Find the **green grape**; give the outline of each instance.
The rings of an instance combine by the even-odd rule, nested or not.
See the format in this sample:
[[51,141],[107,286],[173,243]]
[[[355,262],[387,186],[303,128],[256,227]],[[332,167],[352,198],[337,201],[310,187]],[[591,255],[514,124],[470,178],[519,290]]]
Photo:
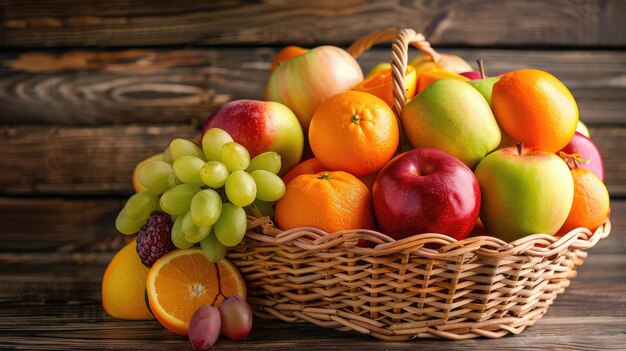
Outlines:
[[244,170],[248,167],[250,160],[250,156],[247,150],[241,145],[235,142],[228,142],[221,147],[220,154],[220,161],[225,164],[228,170],[232,172],[238,170]]
[[115,222],[116,228],[120,233],[128,235],[137,233],[144,224],[146,223],[147,219],[139,220],[134,220],[129,218],[126,214],[123,208],[119,213],[117,217]]
[[140,166],[137,171],[137,177],[139,182],[148,190],[156,194],[160,194],[164,192],[172,186],[172,183],[175,178],[172,166],[166,162],[160,161],[150,161]]
[[245,235],[247,227],[247,219],[245,211],[242,208],[229,203],[225,203],[222,208],[222,212],[220,217],[213,227],[216,237],[224,246],[231,247],[237,245],[242,240]]
[[195,194],[201,190],[197,185],[189,184],[179,184],[164,192],[160,199],[160,206],[162,210],[171,215],[179,215],[183,214],[189,210],[191,200]]
[[162,157],[164,162],[171,164],[172,164],[174,160],[170,151],[169,146],[165,148],[164,152],[163,150],[163,155]]
[[258,218],[266,216],[270,217],[274,217],[274,202],[267,202],[259,200],[255,200],[253,203],[245,207],[244,209],[248,215]]
[[273,151],[269,151],[260,154],[251,159],[250,163],[246,171],[250,173],[256,170],[264,170],[270,172],[277,175],[281,168],[281,155]]
[[183,216],[181,224],[181,229],[183,233],[184,239],[188,242],[195,243],[199,242],[207,236],[211,232],[212,228],[211,226],[207,227],[199,227],[194,224],[192,218],[190,211],[189,211]]
[[230,173],[224,164],[218,161],[208,161],[200,170],[200,176],[203,182],[210,187],[214,188],[218,188],[224,185]]
[[204,154],[200,148],[195,143],[191,141],[186,139],[176,138],[170,143],[169,148],[172,159],[176,160],[184,156],[192,156],[205,160]]
[[216,237],[215,233],[210,233],[207,237],[200,242],[201,250],[207,259],[212,262],[217,263],[226,255],[227,249]]
[[154,210],[158,209],[158,201],[157,196],[147,191],[143,191],[135,194],[128,199],[125,206],[124,210],[127,217],[132,220],[147,220],[150,215]]
[[176,176],[179,179],[184,183],[190,184],[194,184],[199,186],[203,186],[204,184],[200,176],[200,169],[204,166],[205,162],[203,160],[193,156],[182,156],[174,161],[173,165],[173,169]]
[[218,219],[221,213],[222,207],[222,201],[219,194],[215,191],[210,189],[205,189],[197,193],[192,199],[190,207],[190,213],[194,224],[199,227],[208,227],[213,225]]
[[212,128],[205,132],[202,139],[202,148],[207,161],[218,161],[220,158],[220,151],[222,147],[225,143],[233,141],[232,137],[225,131],[219,128]]
[[239,170],[231,173],[228,177],[225,184],[225,192],[229,201],[233,204],[240,207],[245,207],[253,202],[257,194],[257,188],[253,177],[245,171]]
[[182,224],[184,216],[178,216],[174,222],[172,229],[171,236],[172,241],[178,249],[186,249],[192,247],[194,243],[189,242],[185,239],[184,234],[182,230]]
[[281,178],[274,174],[264,170],[256,170],[251,173],[251,175],[254,180],[256,184],[257,188],[256,198],[262,201],[277,201],[284,195],[285,191],[285,185]]

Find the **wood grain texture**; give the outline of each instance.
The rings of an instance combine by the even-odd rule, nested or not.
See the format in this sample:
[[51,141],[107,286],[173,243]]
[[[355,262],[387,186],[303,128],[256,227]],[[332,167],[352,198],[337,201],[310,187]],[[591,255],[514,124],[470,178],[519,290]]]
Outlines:
[[[475,350],[622,350],[626,340],[626,296],[623,292],[626,288],[626,232],[623,221],[626,216],[626,200],[613,202],[613,215],[619,219],[610,236],[589,251],[589,257],[580,269],[578,276],[537,324],[516,336],[508,336],[497,340],[481,339],[454,342],[442,340],[416,340],[408,342],[382,342],[363,335],[320,328],[306,324],[288,324],[277,321],[267,321],[255,318],[252,334],[244,340],[235,342],[220,339],[214,349],[235,350],[289,350],[313,347],[322,350],[412,350],[418,349]],[[0,253],[0,348],[27,350],[144,350],[148,347],[153,350],[177,350],[189,348],[188,341],[165,330],[155,321],[138,322],[117,320],[106,316],[101,307],[100,288],[101,278],[107,263],[113,255],[109,252],[49,253],[25,253]]]
[[437,45],[513,45],[624,46],[626,42],[626,5],[620,0],[591,0],[517,1],[513,0],[493,1],[460,0],[370,1],[365,0],[298,2],[276,1],[212,1],[188,0],[172,2],[133,1],[115,0],[104,2],[93,0],[14,1],[4,0],[0,4],[1,23],[0,45],[12,47],[61,46],[138,46],[172,44],[230,45],[237,44],[281,44],[288,43],[309,44],[320,42],[345,44],[370,31],[393,26],[413,28],[424,33]]
[[[276,52],[275,48],[225,48],[219,49],[175,50],[73,51],[20,51],[0,53],[0,123],[8,124],[103,125],[115,123],[186,123],[207,118],[212,110],[226,101],[243,98],[262,99],[270,63]],[[477,58],[484,58],[487,73],[494,75],[521,68],[534,67],[550,72],[562,80],[571,90],[578,102],[582,119],[591,124],[626,123],[626,51],[556,51],[459,49],[442,51],[464,56],[472,65]],[[390,49],[377,48],[364,54],[359,60],[365,72],[377,63],[389,61]]]
[[[137,163],[151,155],[162,151],[175,137],[192,138],[199,136],[199,130],[195,127],[182,125],[178,126],[167,125],[165,126],[139,126],[83,127],[65,127],[61,128],[41,126],[0,127],[0,195],[109,195],[130,195],[132,191],[131,180],[132,171]],[[626,195],[626,159],[622,156],[626,146],[626,127],[591,127],[592,137],[603,155],[605,166],[605,180],[610,193],[614,196]]]
[[199,135],[197,126],[178,126],[120,126],[89,128],[65,128],[28,126],[12,128],[8,127],[0,128],[0,193],[6,194],[97,195],[129,194],[132,190],[131,178],[134,167],[138,162],[153,154],[162,152],[172,139],[179,137],[184,138],[193,138]]

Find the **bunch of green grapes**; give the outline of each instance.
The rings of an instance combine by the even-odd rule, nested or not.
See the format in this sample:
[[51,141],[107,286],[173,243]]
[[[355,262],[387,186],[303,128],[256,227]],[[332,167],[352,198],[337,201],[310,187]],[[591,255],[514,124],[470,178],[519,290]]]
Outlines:
[[163,153],[163,159],[146,162],[137,169],[137,179],[146,190],[135,194],[129,199],[117,218],[116,227],[123,234],[134,234],[144,225],[152,212],[159,209],[172,216],[173,224],[171,234],[172,241],[177,248],[182,249],[190,248],[198,243],[206,256],[212,261],[217,262],[223,258],[227,249],[240,243],[246,233],[247,223],[247,214],[257,217],[273,214],[273,203],[281,198],[285,192],[285,185],[281,178],[277,175],[281,167],[281,158],[279,154],[271,151],[260,154],[251,159],[248,151],[241,145],[235,142],[227,132],[218,128],[212,128],[204,134],[201,147],[187,139],[174,139]]

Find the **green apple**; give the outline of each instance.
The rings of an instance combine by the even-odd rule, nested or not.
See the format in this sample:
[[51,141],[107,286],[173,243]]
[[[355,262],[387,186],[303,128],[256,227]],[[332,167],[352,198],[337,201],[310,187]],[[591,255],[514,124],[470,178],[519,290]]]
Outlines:
[[489,77],[487,78],[479,79],[475,80],[471,80],[466,83],[470,85],[480,92],[488,103],[491,106],[491,97],[493,89],[494,84],[501,78],[497,77]]
[[365,77],[365,79],[367,79],[379,72],[380,72],[387,69],[391,69],[391,64],[389,63],[378,63],[369,70]]
[[473,169],[483,157],[493,150],[499,145],[501,136],[499,128],[489,105],[481,94],[465,82],[453,79],[440,79],[430,85],[416,97],[407,104],[402,114],[402,121],[407,138],[413,148],[433,148],[441,150],[459,159],[469,167]]
[[588,138],[590,138],[590,133],[586,125],[579,119],[576,129],[576,131],[582,134]]
[[520,143],[518,146],[498,150],[485,157],[478,165],[475,171],[481,190],[482,200],[480,217],[485,226],[488,234],[510,242],[531,234],[542,233],[553,235],[559,230],[567,218],[573,202],[574,186],[570,170],[564,161],[553,153],[524,147]]
[[342,49],[334,46],[320,46],[306,52],[279,65],[272,74],[267,87],[267,94],[268,100],[279,102],[285,105],[295,113],[305,133],[308,129],[313,114],[319,105],[334,95],[351,89],[363,80],[363,74],[358,63],[349,53]]

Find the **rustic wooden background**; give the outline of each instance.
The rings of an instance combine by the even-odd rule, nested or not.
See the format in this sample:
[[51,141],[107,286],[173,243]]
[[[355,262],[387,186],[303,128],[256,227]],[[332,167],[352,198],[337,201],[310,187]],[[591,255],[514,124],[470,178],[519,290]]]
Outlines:
[[[426,35],[437,50],[462,55],[469,62],[483,57],[488,74],[497,74],[518,68],[531,67],[547,70],[565,82],[577,100],[581,113],[605,159],[606,181],[616,210],[625,215],[626,189],[626,0],[518,0],[310,1],[212,1],[186,0],[165,2],[116,0],[24,0],[18,1],[0,0],[0,268],[17,273],[20,264],[31,260],[71,271],[67,262],[95,262],[98,266],[84,274],[100,274],[110,255],[124,240],[114,229],[114,217],[132,191],[130,176],[135,163],[163,149],[173,137],[195,137],[203,120],[220,104],[238,98],[261,98],[271,60],[279,48],[291,43],[309,47],[322,43],[345,47],[364,33],[391,26],[414,28]],[[365,71],[376,63],[389,60],[389,47],[382,46],[372,49],[359,60]]]

